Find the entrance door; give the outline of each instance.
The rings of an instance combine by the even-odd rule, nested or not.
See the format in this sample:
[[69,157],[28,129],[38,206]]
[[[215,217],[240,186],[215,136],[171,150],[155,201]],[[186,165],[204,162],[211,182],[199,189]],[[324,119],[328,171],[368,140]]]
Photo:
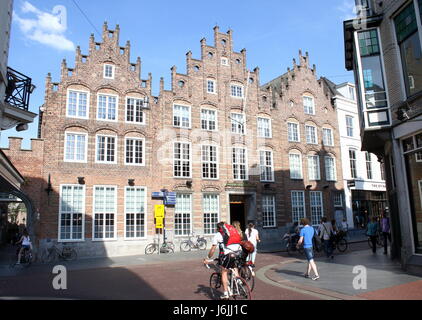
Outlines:
[[239,221],[241,225],[241,229],[245,231],[247,223],[246,218],[246,197],[244,196],[232,195],[234,196],[230,196],[230,223],[232,223],[235,221]]

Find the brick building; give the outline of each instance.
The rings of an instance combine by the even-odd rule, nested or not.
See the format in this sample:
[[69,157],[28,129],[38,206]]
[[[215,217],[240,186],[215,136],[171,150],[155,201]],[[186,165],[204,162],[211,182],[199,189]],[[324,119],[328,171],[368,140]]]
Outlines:
[[[60,83],[53,83],[50,74],[46,81],[45,102],[41,109],[40,138],[32,142],[44,151],[36,156],[39,161],[29,168],[18,166],[31,186],[33,176],[42,184],[29,194],[39,209],[36,230],[40,246],[46,245],[48,239],[61,242],[72,242],[78,247],[79,255],[113,255],[140,254],[155,235],[154,205],[163,203],[151,197],[152,192],[166,189],[176,193],[177,204],[166,208],[166,231],[176,244],[192,232],[211,236],[218,221],[240,221],[244,227],[250,221],[255,221],[264,241],[278,241],[287,226],[307,215],[316,225],[322,216],[334,216],[334,210],[343,210],[343,188],[338,124],[329,89],[324,81],[316,78],[316,67],[310,68],[308,53],[284,75],[264,85],[260,84],[259,68],[247,70],[246,51],[234,52],[232,31],[221,33],[218,27],[214,27],[214,47],[201,39],[201,59],[193,59],[191,51],[186,54],[186,74],[178,74],[176,66],[171,68],[171,88],[167,90],[161,78],[159,97],[152,96],[151,88],[152,76],[141,80],[141,60],[131,64],[129,41],[124,48],[119,45],[119,27],[112,31],[104,23],[102,41],[97,43],[91,35],[88,55],[83,55],[78,46],[74,68],[68,68],[66,61],[62,62]],[[24,153],[12,138],[10,148],[5,151],[11,159],[21,157]]]

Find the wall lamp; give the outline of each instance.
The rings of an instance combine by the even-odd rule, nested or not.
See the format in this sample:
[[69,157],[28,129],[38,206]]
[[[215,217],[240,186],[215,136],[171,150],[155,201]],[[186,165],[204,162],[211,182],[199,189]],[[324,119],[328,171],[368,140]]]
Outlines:
[[77,180],[78,178],[78,182],[80,185],[84,185],[85,183],[84,177],[78,177]]
[[128,179],[128,183],[130,186],[134,186],[135,184],[135,179]]
[[192,181],[188,181],[187,180],[186,185],[188,188],[192,188],[193,181],[192,183]]
[[308,190],[312,188],[312,185],[308,185],[307,184],[306,189],[308,189]]

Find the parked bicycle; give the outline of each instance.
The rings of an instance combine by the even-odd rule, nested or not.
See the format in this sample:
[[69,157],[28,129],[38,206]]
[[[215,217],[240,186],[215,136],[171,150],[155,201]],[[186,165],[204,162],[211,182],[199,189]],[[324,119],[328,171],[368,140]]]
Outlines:
[[[236,271],[234,268],[230,268],[228,274],[228,280],[229,284],[228,289],[230,298],[237,300],[251,300],[252,298],[251,291],[248,284],[245,279],[238,275],[236,275]],[[221,270],[220,268],[210,276],[210,285],[211,293],[214,299],[219,299],[222,293],[221,290],[223,286],[222,281]],[[219,259],[209,260],[209,264],[210,263]],[[209,269],[208,263],[204,265]]]
[[165,236],[163,243],[162,242],[160,247],[159,248],[158,239],[154,239],[154,242],[147,245],[145,249],[145,254],[148,255],[155,254],[153,253],[158,252],[159,249],[161,251],[159,252],[165,254],[170,253],[174,253],[174,249],[175,247],[173,243],[169,241],[168,242],[166,237]]
[[77,253],[75,249],[71,246],[70,246],[66,243],[64,243],[60,248],[54,244],[49,248],[48,247],[42,256],[40,260],[44,263],[50,263],[56,261],[60,259],[66,261],[72,261],[77,259]]
[[33,260],[33,256],[32,251],[33,250],[25,248],[22,252],[20,262],[20,264],[17,263],[19,253],[22,247],[23,246],[19,245],[16,251],[16,262],[11,265],[12,269],[13,268],[18,265],[22,266],[23,267],[29,267],[31,264]]
[[346,237],[346,233],[342,231],[340,231],[336,236],[335,234],[334,240],[332,244],[333,246],[333,250],[337,249],[338,251],[343,253],[344,252],[347,250],[348,246],[348,241],[344,238]]
[[299,236],[294,234],[287,233],[283,236],[282,240],[287,242],[286,245],[286,249],[288,254],[292,256],[293,252],[298,252],[301,254],[305,253],[304,252],[303,247],[297,248],[297,244],[300,237]]
[[188,240],[185,240],[180,243],[180,250],[184,252],[187,252],[192,250],[193,249],[206,250],[207,246],[207,241],[204,237],[197,235],[195,241],[191,240],[196,236],[194,235],[196,234],[192,233]]

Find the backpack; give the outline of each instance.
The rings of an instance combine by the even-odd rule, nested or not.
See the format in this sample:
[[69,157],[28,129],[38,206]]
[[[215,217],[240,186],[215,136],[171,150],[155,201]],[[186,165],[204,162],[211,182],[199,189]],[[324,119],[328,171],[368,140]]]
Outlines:
[[232,244],[241,244],[242,240],[242,239],[235,227],[231,225],[225,224],[221,233],[222,233],[223,239],[224,244],[226,247]]
[[245,241],[245,240],[241,242],[242,249],[248,253],[250,254],[254,252],[255,250],[255,248],[252,242],[248,241]]

